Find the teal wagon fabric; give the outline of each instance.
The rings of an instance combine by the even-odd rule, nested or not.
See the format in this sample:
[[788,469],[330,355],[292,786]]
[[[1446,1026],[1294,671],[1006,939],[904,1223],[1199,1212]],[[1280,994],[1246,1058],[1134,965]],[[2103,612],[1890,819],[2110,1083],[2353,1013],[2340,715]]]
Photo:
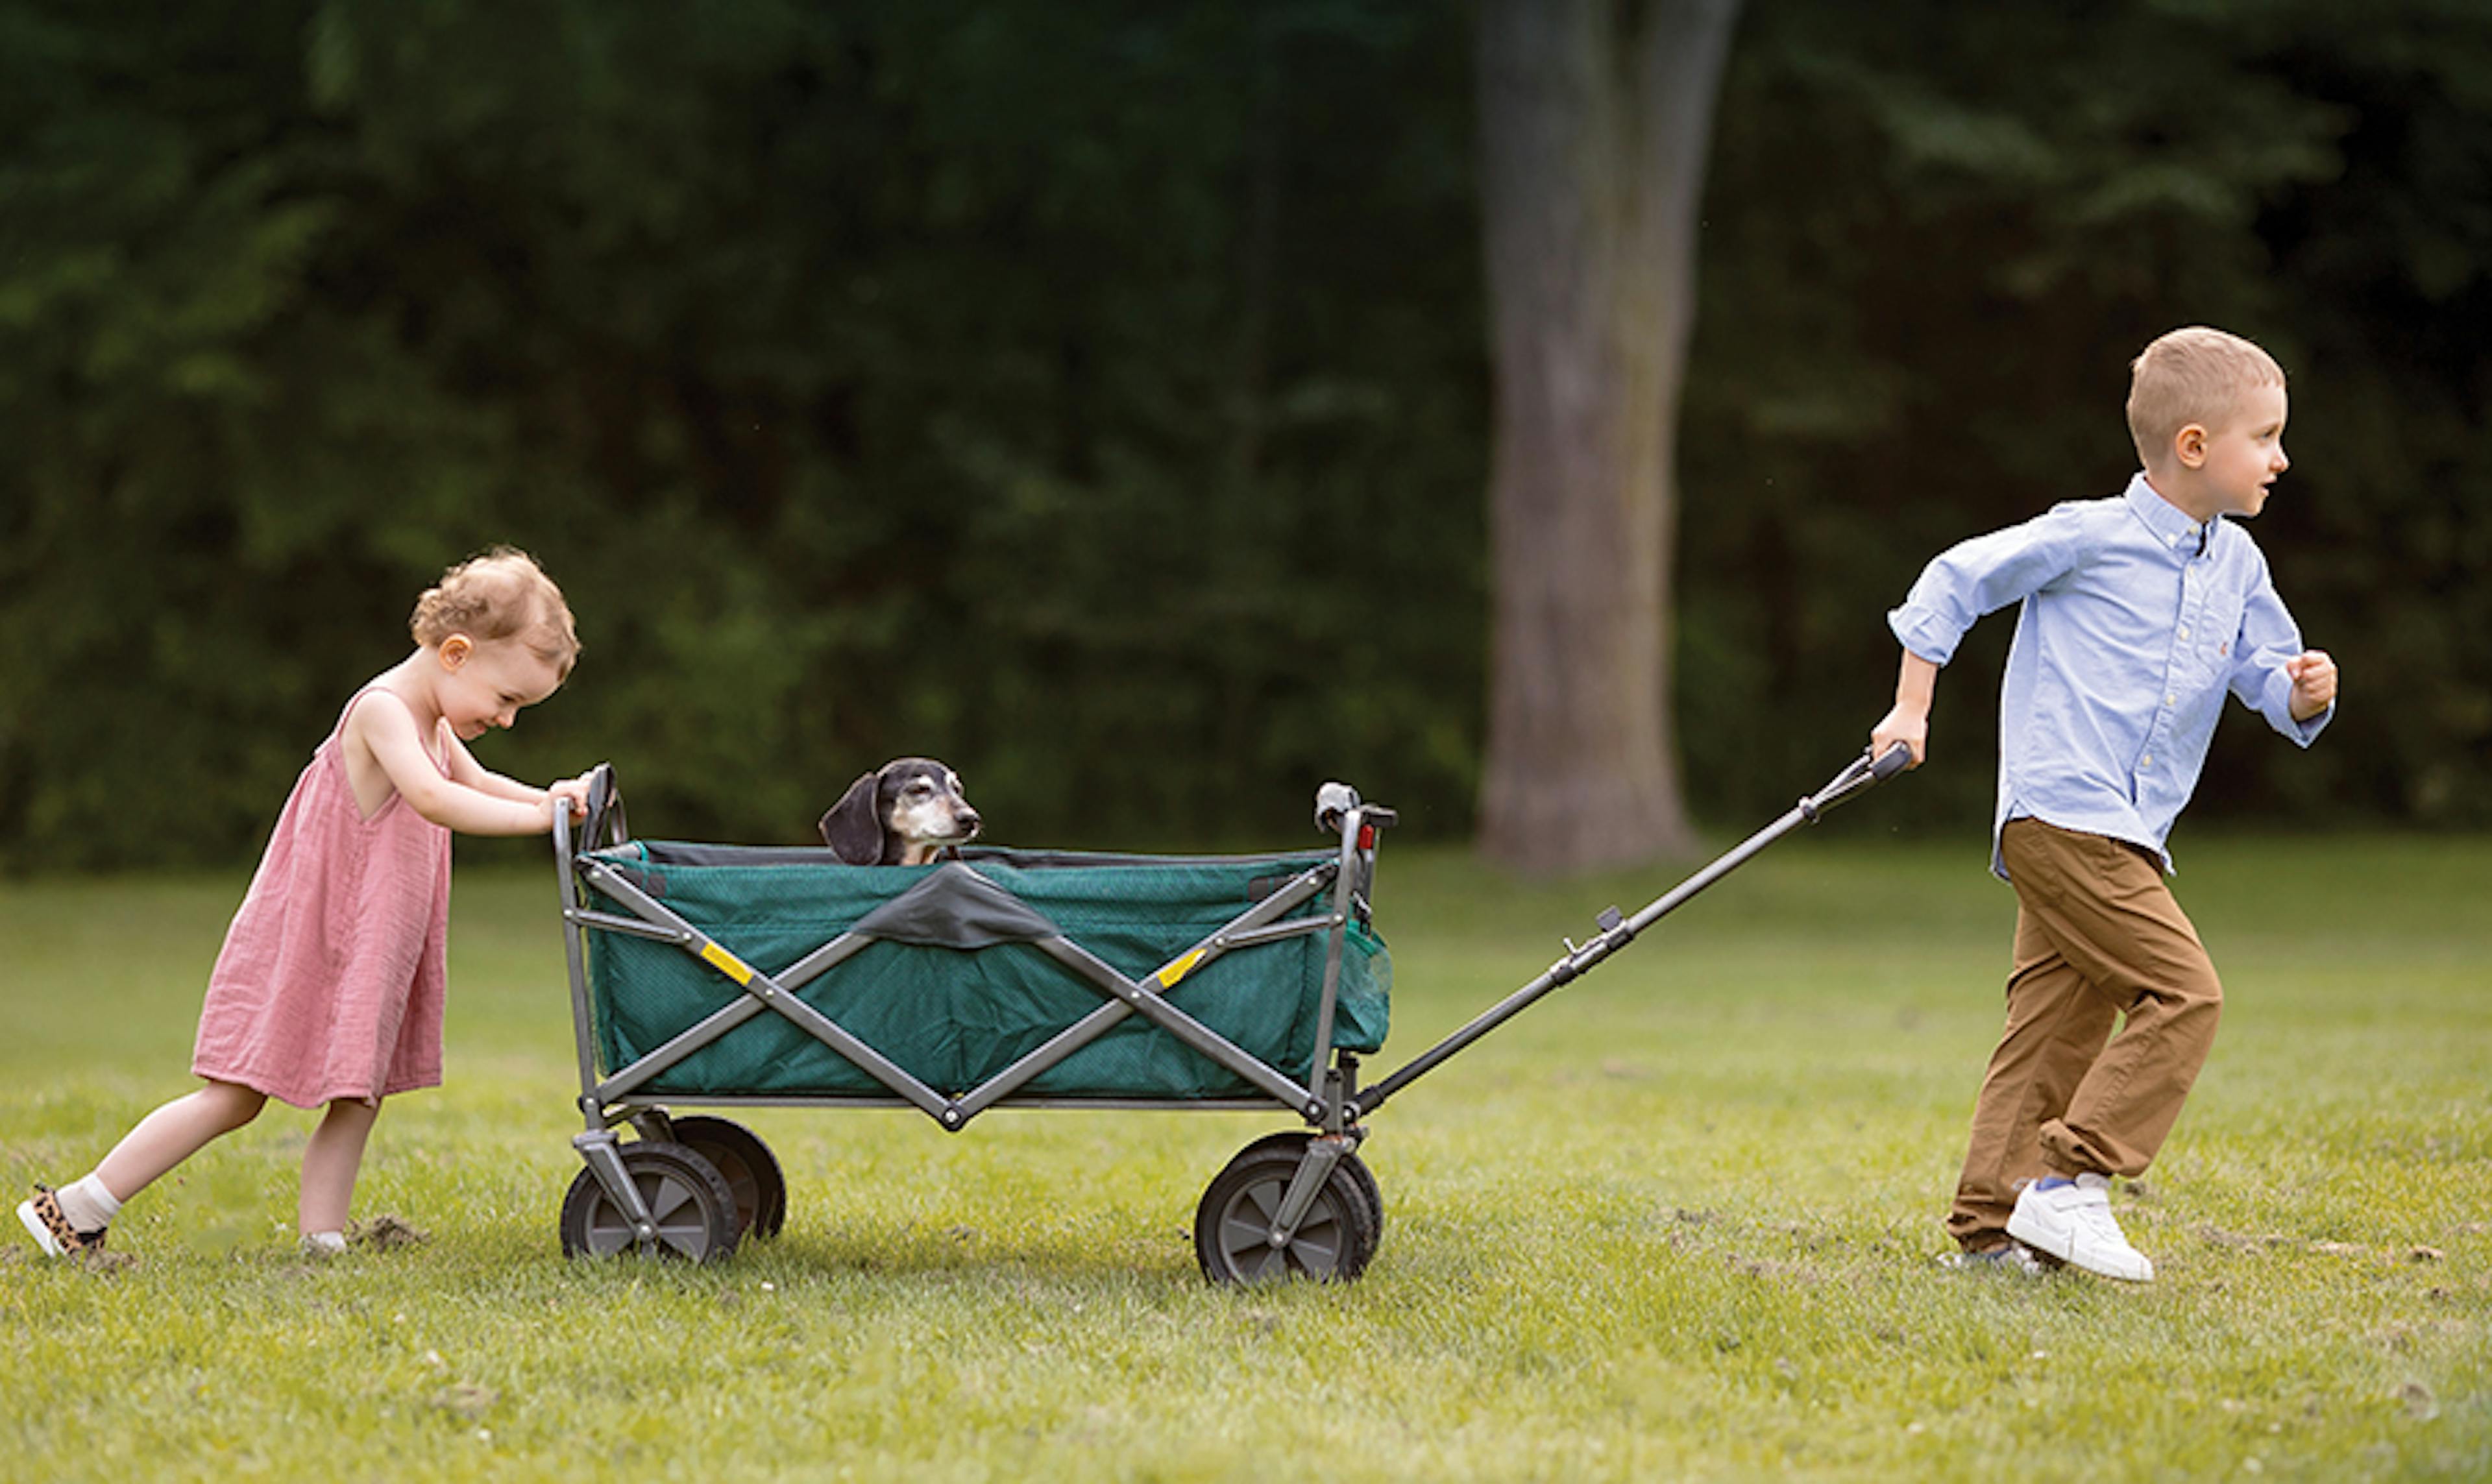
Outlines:
[[[965,1093],[1110,1000],[1107,994],[1032,945],[1057,933],[1137,982],[1160,970],[1287,882],[1333,858],[1327,853],[1182,859],[973,848],[960,864],[919,868],[841,866],[822,851],[637,842],[594,853],[754,968],[776,975],[852,929],[877,939],[794,993],[844,1029],[946,1096]],[[1229,951],[1177,980],[1165,998],[1260,1061],[1300,1081],[1310,1076],[1328,935],[1312,933]],[[589,980],[603,1074],[621,1071],[744,994],[735,982],[676,945],[610,932],[589,934]],[[880,1083],[782,1016],[765,1011],[650,1081],[645,1091],[682,1095],[827,1095],[885,1092]],[[1019,1096],[1190,1100],[1261,1095],[1252,1085],[1137,1016],[1132,1016],[1032,1081]],[[1389,1021],[1390,957],[1380,937],[1352,925],[1345,941],[1333,1046],[1364,1054],[1381,1049]],[[1282,921],[1327,914],[1329,888]],[[591,905],[629,915],[619,904],[593,892]]]

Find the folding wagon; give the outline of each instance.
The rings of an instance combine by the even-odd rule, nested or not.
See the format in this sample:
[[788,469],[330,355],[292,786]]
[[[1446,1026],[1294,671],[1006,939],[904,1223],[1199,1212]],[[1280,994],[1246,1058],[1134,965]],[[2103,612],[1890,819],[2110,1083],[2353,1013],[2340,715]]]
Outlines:
[[610,768],[598,769],[577,843],[567,817],[553,829],[585,1128],[573,1142],[585,1166],[562,1202],[560,1239],[567,1255],[658,1252],[709,1261],[781,1230],[787,1193],[776,1157],[749,1128],[717,1114],[675,1115],[673,1109],[912,1107],[955,1134],[994,1108],[1281,1111],[1303,1125],[1250,1142],[1207,1185],[1193,1224],[1198,1262],[1213,1282],[1356,1278],[1373,1257],[1384,1223],[1380,1190],[1358,1152],[1366,1116],[1396,1092],[1534,1001],[1598,965],[1660,917],[1794,828],[1904,765],[1893,756],[1859,761],[1787,815],[1630,919],[1606,910],[1597,936],[1378,1084],[1360,1086],[1360,1058],[1382,1048],[1392,969],[1372,910],[1379,840],[1396,815],[1336,783],[1319,790],[1316,817],[1331,842],[1320,850],[1213,857],[1135,856],[971,846],[933,867],[852,867],[821,849],[688,844],[632,838]]

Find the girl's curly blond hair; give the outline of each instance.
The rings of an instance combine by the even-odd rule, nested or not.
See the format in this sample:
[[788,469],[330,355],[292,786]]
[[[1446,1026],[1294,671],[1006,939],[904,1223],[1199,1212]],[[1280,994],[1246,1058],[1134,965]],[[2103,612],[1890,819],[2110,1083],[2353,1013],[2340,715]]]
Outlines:
[[457,634],[480,643],[517,638],[566,678],[580,649],[573,616],[559,588],[529,554],[513,547],[499,546],[446,570],[439,582],[420,595],[410,619],[410,631],[417,644],[435,648]]

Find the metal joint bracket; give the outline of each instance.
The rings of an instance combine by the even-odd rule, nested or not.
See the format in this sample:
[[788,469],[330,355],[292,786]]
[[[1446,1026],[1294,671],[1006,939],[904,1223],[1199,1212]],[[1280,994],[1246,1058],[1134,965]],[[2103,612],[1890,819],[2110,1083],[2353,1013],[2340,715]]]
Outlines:
[[1270,1245],[1276,1249],[1286,1249],[1320,1189],[1344,1154],[1348,1153],[1357,1141],[1348,1136],[1328,1134],[1313,1138],[1277,1211],[1269,1236]]
[[1568,956],[1550,970],[1558,984],[1570,982],[1633,940],[1637,935],[1637,929],[1627,921],[1619,909],[1614,905],[1602,910],[1596,917],[1598,935],[1580,945],[1570,937],[1560,937]]
[[1323,1113],[1319,1125],[1326,1135],[1348,1134],[1362,1138],[1364,1131],[1354,1127],[1355,1115],[1351,1111],[1354,1107],[1359,1062],[1355,1054],[1346,1051],[1337,1054],[1335,1065],[1324,1073]]
[[657,1234],[654,1219],[620,1159],[619,1142],[609,1129],[574,1136],[573,1144],[608,1197],[629,1220],[638,1244],[644,1252],[654,1250]]

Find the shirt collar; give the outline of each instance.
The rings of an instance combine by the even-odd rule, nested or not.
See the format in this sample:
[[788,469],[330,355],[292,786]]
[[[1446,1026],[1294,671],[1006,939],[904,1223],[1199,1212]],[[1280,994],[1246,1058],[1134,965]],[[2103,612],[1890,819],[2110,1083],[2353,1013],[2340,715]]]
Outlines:
[[2196,522],[2152,488],[2142,470],[2133,477],[2123,496],[2129,508],[2162,546],[2185,561],[2204,551],[2211,538],[2215,521]]

